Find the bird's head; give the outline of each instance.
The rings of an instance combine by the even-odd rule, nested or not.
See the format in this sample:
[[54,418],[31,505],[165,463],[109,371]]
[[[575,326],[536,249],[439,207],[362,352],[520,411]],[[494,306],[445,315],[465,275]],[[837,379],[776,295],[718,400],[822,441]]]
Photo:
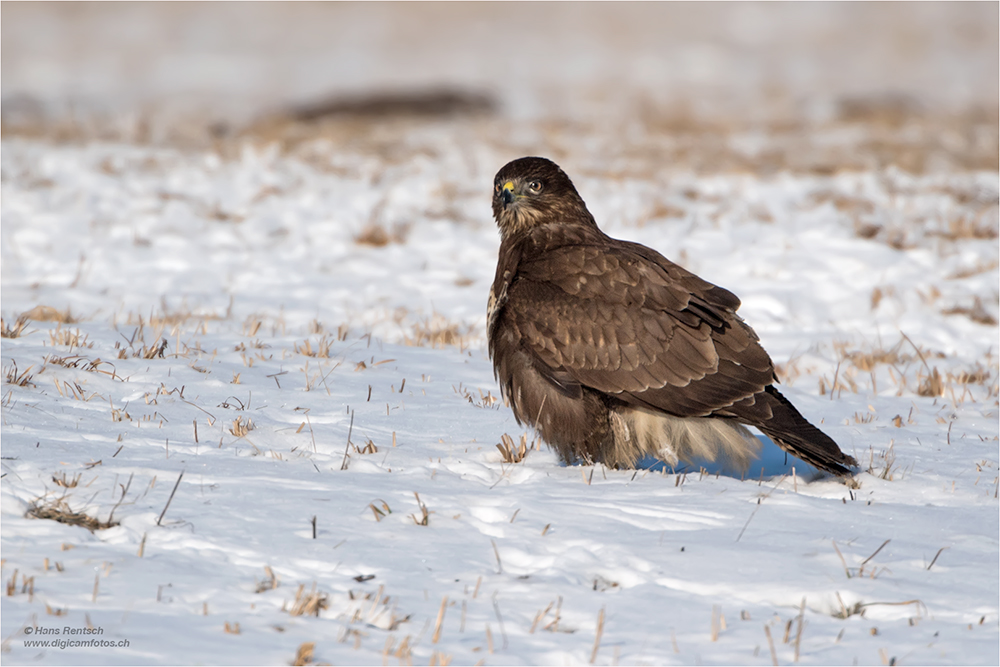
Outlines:
[[538,157],[523,157],[508,163],[495,176],[492,204],[493,214],[503,238],[507,238],[519,232],[540,224],[596,224],[566,173],[550,160]]

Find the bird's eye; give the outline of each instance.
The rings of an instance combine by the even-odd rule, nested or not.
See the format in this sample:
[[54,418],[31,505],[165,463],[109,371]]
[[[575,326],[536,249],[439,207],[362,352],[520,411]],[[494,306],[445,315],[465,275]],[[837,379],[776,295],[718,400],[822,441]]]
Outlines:
[[494,189],[495,193],[499,194],[501,189],[501,185],[499,181],[498,180],[495,184]]
[[538,194],[543,190],[543,185],[541,181],[536,180],[529,182],[528,187],[529,191],[534,194]]

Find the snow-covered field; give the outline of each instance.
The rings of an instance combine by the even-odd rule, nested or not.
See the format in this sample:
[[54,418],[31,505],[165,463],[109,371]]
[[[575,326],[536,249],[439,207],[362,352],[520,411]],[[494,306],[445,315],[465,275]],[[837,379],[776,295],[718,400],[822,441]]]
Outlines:
[[[880,99],[861,116],[812,117],[796,126],[690,128],[675,116],[659,124],[647,108],[619,119],[580,82],[581,117],[565,119],[539,112],[552,68],[528,74],[528,86],[499,113],[258,125],[211,142],[139,139],[135,114],[90,126],[75,115],[62,139],[6,123],[2,146],[2,483],[2,661],[6,664],[780,664],[997,664],[1000,659],[998,476],[998,188],[995,106],[985,124],[922,100],[929,111],[898,122],[883,116],[902,111]],[[770,445],[746,474],[714,467],[625,471],[564,465],[502,406],[485,349],[485,305],[499,243],[488,205],[493,173],[523,153],[549,155],[565,168],[607,233],[644,243],[743,298],[742,313],[779,366],[785,395],[862,464],[853,484],[823,476]],[[38,66],[35,95],[58,108],[56,69]],[[358,42],[368,71],[390,82],[401,76]],[[926,72],[897,80],[919,91],[936,80]],[[31,77],[9,77],[5,49],[5,96]],[[33,18],[40,39],[59,20]],[[170,116],[149,112],[153,127],[170,127]],[[812,26],[791,9],[785,26]],[[169,93],[170,79],[149,84],[156,94]],[[912,57],[932,57],[943,36]]]

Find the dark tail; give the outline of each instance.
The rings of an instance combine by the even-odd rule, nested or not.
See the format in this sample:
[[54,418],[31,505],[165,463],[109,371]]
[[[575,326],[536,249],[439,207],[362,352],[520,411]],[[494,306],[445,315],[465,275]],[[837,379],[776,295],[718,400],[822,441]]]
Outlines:
[[832,439],[805,419],[789,401],[772,386],[767,386],[765,391],[755,396],[757,406],[770,408],[771,417],[761,419],[760,411],[755,410],[754,420],[749,422],[770,438],[783,450],[818,468],[837,475],[852,475],[851,467],[857,467],[857,461],[852,457],[843,453]]

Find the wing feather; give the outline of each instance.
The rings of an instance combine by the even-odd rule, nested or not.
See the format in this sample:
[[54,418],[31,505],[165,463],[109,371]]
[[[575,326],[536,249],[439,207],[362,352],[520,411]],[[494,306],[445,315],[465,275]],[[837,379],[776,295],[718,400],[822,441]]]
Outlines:
[[708,415],[748,399],[774,381],[773,364],[750,328],[735,314],[740,302],[734,295],[687,272],[647,247],[611,239],[596,230],[574,230],[568,239],[565,225],[542,225],[531,230],[521,245],[515,274],[493,291],[506,293],[504,317],[538,367],[546,367],[565,385],[577,384],[617,396],[627,403],[654,408],[682,417]]

